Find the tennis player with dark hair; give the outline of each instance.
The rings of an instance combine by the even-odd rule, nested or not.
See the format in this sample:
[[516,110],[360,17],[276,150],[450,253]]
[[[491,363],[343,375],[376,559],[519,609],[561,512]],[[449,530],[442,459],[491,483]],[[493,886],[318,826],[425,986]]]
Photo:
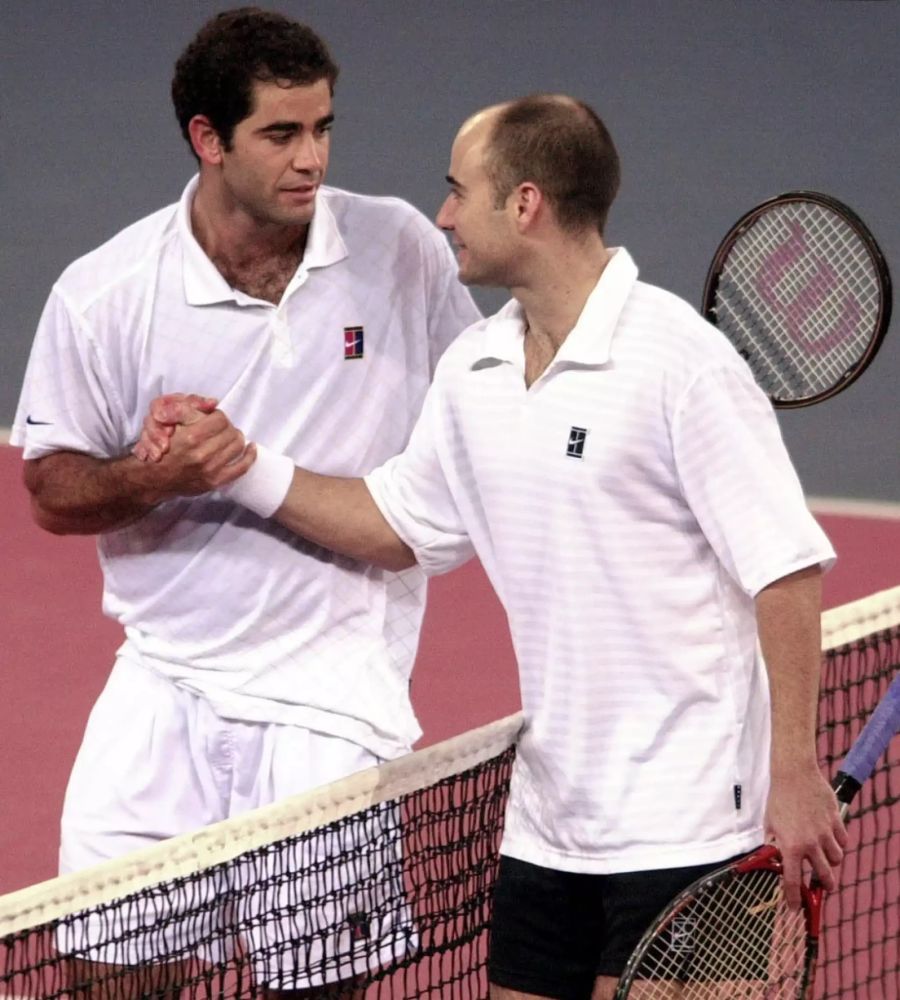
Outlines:
[[[415,209],[398,199],[362,196],[324,186],[333,120],[332,95],[338,70],[322,40],[308,27],[274,13],[247,8],[219,14],[203,27],[177,62],[172,90],[177,119],[200,169],[180,200],[131,226],[68,268],[51,291],[35,340],[11,440],[24,448],[25,478],[38,524],[55,533],[96,533],[105,579],[104,610],[125,626],[126,639],[88,726],[68,788],[62,821],[61,870],[72,871],[335,779],[408,751],[421,733],[409,700],[409,682],[424,602],[424,573],[417,567],[397,575],[334,555],[238,504],[228,490],[256,456],[215,403],[254,439],[297,463],[360,476],[404,448],[439,356],[454,337],[479,317],[443,235]],[[188,386],[207,413],[154,464],[130,455],[151,402],[159,393]],[[319,980],[296,978],[280,961],[257,975],[274,989],[316,989]],[[123,980],[122,996],[138,993]]]
[[[810,865],[829,888],[846,839],[833,793],[817,766],[814,738],[819,668],[820,576],[835,554],[807,508],[769,403],[736,351],[683,300],[642,282],[626,249],[607,249],[602,230],[619,181],[619,159],[606,129],[589,106],[551,94],[489,108],[464,124],[452,147],[448,194],[437,223],[453,235],[463,282],[507,286],[514,297],[499,313],[470,327],[444,354],[407,450],[363,479],[342,479],[293,468],[290,487],[282,484],[293,459],[264,448],[236,488],[298,535],[341,553],[396,570],[416,562],[430,574],[446,572],[477,553],[507,612],[518,661],[527,726],[515,766],[492,929],[490,967],[494,997],[607,998],[645,927],[676,891],[723,861],[774,837],[785,858],[787,893],[796,906],[802,865]],[[156,401],[140,447],[155,458],[204,418],[181,400]],[[170,441],[159,425],[181,422]]]

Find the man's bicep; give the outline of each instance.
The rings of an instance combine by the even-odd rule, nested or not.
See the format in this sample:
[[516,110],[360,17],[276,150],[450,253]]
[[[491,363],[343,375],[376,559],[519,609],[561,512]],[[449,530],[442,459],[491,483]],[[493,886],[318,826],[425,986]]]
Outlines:
[[66,450],[61,450],[24,461],[23,479],[33,503],[47,510],[77,509],[88,499],[94,501],[99,485],[97,481],[99,472],[111,463],[84,453]]
[[158,501],[152,479],[154,472],[133,458],[106,460],[75,451],[60,451],[26,461],[24,471],[25,482],[31,496],[32,515],[38,526],[55,534],[96,534],[124,527],[143,517]]
[[45,458],[35,459],[28,459],[23,462],[23,482],[27,491],[34,496],[39,492],[41,483],[41,473],[40,468],[45,459],[53,456],[45,456]]
[[23,481],[30,496],[32,516],[37,526],[56,534],[83,533],[93,534],[98,530],[93,513],[86,519],[80,503],[86,492],[86,484],[91,478],[98,463],[97,459],[81,453],[64,451],[50,453],[34,459],[26,459],[23,464]]
[[98,461],[91,456],[82,453],[60,450],[36,458],[25,459],[23,463],[23,480],[28,491],[35,496],[51,488],[64,488]]

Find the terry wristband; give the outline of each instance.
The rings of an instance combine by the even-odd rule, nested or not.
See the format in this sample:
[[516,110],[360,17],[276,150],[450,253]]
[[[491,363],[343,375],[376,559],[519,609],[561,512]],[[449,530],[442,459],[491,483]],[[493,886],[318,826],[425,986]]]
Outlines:
[[220,490],[223,495],[265,518],[271,517],[282,504],[289,490],[293,475],[294,463],[290,457],[277,453],[257,443],[257,458],[248,471],[238,479]]

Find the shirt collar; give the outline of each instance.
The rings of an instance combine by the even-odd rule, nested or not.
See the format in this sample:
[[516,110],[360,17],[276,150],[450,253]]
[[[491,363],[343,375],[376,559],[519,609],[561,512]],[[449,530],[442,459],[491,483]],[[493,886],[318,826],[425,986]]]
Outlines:
[[[638,276],[638,270],[628,251],[621,247],[610,249],[611,257],[590,294],[576,323],[557,353],[550,367],[562,363],[572,363],[582,365],[602,365],[609,360],[612,338],[621,312]],[[525,322],[523,307],[515,300],[511,300],[491,318],[485,330],[484,356],[520,365],[524,363],[523,349]]]
[[[199,175],[195,175],[187,184],[176,209],[176,222],[183,250],[184,290],[187,304],[201,306],[227,301],[248,301],[248,297],[231,287],[207,255],[193,234],[191,223],[191,206],[199,184]],[[348,253],[333,212],[324,193],[324,189],[320,189],[317,195],[315,211],[311,223],[305,252],[289,290],[293,287],[298,275],[313,268],[329,266],[345,258]]]
[[315,210],[301,267],[308,269],[328,266],[348,257],[348,251],[344,242],[336,219],[329,205],[328,188],[320,188],[317,194]]

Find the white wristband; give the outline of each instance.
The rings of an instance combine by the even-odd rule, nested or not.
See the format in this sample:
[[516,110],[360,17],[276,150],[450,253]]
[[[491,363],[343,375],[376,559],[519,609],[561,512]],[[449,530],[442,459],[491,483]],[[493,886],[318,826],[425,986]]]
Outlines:
[[271,517],[283,503],[291,484],[294,470],[294,464],[290,457],[277,453],[257,443],[257,457],[250,469],[241,477],[219,490],[223,495],[265,518]]

